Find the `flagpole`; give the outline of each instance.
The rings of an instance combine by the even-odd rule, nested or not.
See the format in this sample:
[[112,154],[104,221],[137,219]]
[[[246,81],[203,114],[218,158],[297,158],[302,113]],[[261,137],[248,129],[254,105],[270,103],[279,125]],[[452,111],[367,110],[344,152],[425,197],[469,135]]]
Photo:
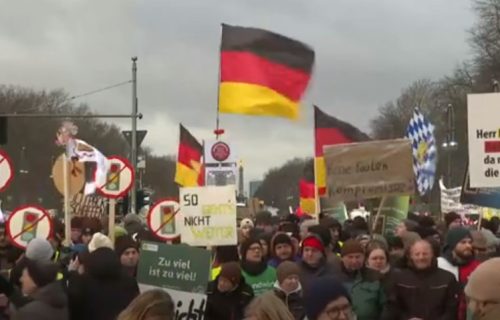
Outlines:
[[[214,133],[216,136],[217,141],[221,135],[224,134],[224,130],[220,128],[220,90],[221,70],[221,49],[223,48],[220,48],[219,53],[219,61],[217,75],[217,93],[216,104],[217,102],[216,111],[216,130],[215,128]],[[222,38],[222,24],[221,26],[221,40]]]

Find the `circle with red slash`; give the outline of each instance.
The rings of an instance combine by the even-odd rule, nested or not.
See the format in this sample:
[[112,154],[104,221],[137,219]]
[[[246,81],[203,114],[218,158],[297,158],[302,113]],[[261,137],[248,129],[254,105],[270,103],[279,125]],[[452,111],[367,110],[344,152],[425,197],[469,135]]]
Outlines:
[[12,180],[14,176],[14,170],[11,159],[10,158],[6,151],[0,149],[0,192],[2,192],[8,187]]
[[211,154],[213,158],[214,159],[220,162],[222,162],[228,159],[230,155],[230,149],[229,145],[223,142],[219,141],[214,144],[211,149]]
[[106,187],[111,181],[107,181],[104,185],[97,188],[98,192],[102,195],[108,198],[115,199],[121,198],[126,196],[132,187],[135,180],[135,174],[132,166],[130,162],[126,158],[119,156],[111,156],[107,158],[110,163],[110,169],[112,164],[119,164],[120,168],[119,175],[120,175],[119,180],[121,181],[119,190],[113,191],[107,190]]
[[179,214],[180,206],[178,202],[171,199],[161,199],[154,204],[150,209],[147,216],[147,224],[149,228],[155,236],[159,239],[168,241],[176,239],[180,236],[180,232],[177,229],[175,233],[169,234],[163,232],[163,220],[161,216],[162,212],[161,211],[161,206],[171,206],[173,209],[173,215],[168,222],[171,222],[175,224],[176,215]]
[[[11,213],[6,223],[6,233],[8,237],[15,246],[25,250],[29,242],[22,239],[23,234],[30,231],[31,227],[26,227],[25,222],[29,223],[30,226],[36,225],[36,233],[34,238],[50,239],[53,234],[53,223],[48,212],[42,207],[34,205],[26,205],[17,208]],[[25,212],[30,212],[26,215],[25,217]]]

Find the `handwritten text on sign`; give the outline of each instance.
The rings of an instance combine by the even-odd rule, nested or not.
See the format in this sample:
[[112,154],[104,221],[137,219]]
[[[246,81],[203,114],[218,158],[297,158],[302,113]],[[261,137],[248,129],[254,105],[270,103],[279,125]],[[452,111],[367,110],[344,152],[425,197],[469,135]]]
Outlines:
[[405,139],[390,140],[345,144],[324,147],[325,162],[327,170],[327,183],[328,197],[335,201],[348,201],[373,198],[389,195],[408,195],[414,193],[414,176],[412,164],[412,157],[410,141]]
[[181,234],[181,241],[190,245],[199,246],[234,245],[237,243],[236,216],[236,191],[234,186],[210,186],[206,187],[181,188],[180,193],[180,201],[181,211],[176,217],[176,225]]
[[469,152],[470,187],[474,188],[487,187],[500,187],[500,122],[499,118],[500,114],[498,107],[500,104],[500,93],[490,93],[486,94],[468,94],[468,130]]

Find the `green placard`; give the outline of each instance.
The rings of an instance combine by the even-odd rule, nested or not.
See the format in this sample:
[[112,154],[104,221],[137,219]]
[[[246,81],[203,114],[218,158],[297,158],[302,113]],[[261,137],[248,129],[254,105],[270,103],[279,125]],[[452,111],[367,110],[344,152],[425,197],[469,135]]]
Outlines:
[[139,283],[153,286],[173,289],[186,292],[205,293],[210,274],[211,256],[210,252],[206,250],[185,245],[171,245],[149,242],[144,242],[141,247],[140,261],[139,262],[137,279]]
[[384,203],[384,206],[381,211],[381,216],[385,216],[385,235],[390,236],[394,235],[394,232],[398,224],[400,224],[403,220],[407,218],[407,213],[408,215],[410,196],[388,196]]

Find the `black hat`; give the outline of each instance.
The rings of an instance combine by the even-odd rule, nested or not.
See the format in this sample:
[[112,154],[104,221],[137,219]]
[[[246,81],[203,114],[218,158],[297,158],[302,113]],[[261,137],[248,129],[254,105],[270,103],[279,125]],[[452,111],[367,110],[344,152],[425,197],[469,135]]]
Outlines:
[[51,262],[43,262],[30,260],[28,258],[26,268],[29,275],[33,281],[37,286],[39,288],[43,287],[55,281],[57,277],[58,269],[57,265]]
[[90,227],[85,227],[82,232],[82,235],[88,235],[92,236],[95,232],[96,234],[96,231]]

